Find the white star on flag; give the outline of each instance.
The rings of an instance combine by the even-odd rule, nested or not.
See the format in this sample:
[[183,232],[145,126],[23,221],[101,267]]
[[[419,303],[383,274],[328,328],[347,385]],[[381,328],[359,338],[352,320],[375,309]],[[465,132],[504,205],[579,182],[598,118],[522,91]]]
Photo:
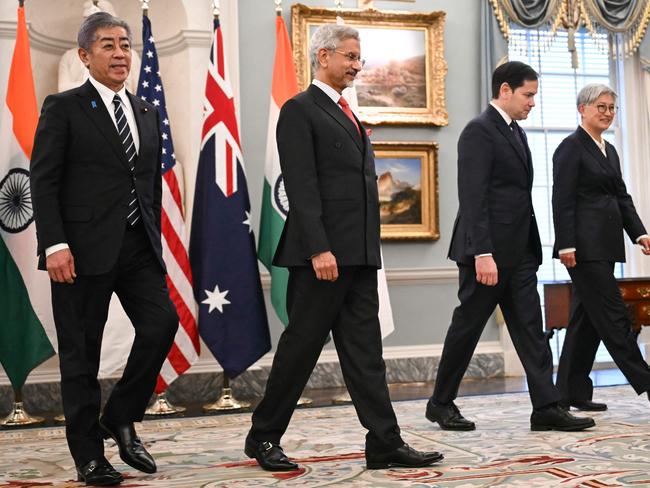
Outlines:
[[153,58],[153,52],[149,50],[149,51],[146,52],[146,56],[149,58]]
[[162,88],[161,89],[161,85],[157,84],[159,85],[157,85],[154,87],[157,92],[160,92]]
[[154,39],[154,37],[152,36],[149,37],[149,42],[153,42],[151,43],[155,42]]
[[163,132],[161,135],[161,136],[163,140],[167,140],[168,139],[168,135],[167,134]]
[[152,103],[153,103],[154,106],[158,106],[160,105],[160,101],[158,99],[154,99]]
[[253,232],[252,231],[252,228],[250,220],[250,212],[246,211],[245,212],[246,216],[246,220],[245,220],[242,222],[243,224],[248,226],[249,228],[249,233]]
[[167,152],[165,148],[163,146],[162,150],[162,154],[167,154]]
[[150,73],[151,71],[151,67],[149,66],[145,66],[144,68],[145,72]]
[[145,80],[145,81],[142,82],[142,86],[145,88],[147,88],[149,86],[149,82]]
[[209,309],[208,313],[210,313],[217,308],[223,314],[223,306],[232,303],[224,297],[229,293],[228,289],[222,292],[219,289],[218,285],[215,285],[214,291],[205,290],[207,298],[201,303],[209,305]]
[[163,123],[165,126],[169,126],[169,121],[166,117],[163,121]]

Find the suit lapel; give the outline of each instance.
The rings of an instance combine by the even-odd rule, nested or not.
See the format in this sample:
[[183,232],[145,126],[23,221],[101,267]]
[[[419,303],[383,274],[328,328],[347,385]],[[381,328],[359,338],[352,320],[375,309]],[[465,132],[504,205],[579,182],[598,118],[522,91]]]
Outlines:
[[[502,116],[495,108],[490,105],[488,108],[488,112],[489,116],[496,126],[499,131],[514,149],[524,165],[530,176],[531,173],[530,156],[526,141],[522,139],[522,144],[518,143],[515,137],[519,137],[519,135],[514,134],[513,130],[508,126]],[[526,146],[525,152],[521,145]]]
[[[598,163],[603,170],[608,173],[617,175],[617,173],[612,162],[603,154],[589,134],[581,127],[578,127],[577,132],[583,145]],[[609,154],[610,151],[606,144],[606,150]]]
[[[320,107],[336,120],[348,133],[361,152],[363,152],[363,144],[359,132],[352,121],[348,118],[340,107],[326,94],[319,88],[312,84],[308,89],[308,91],[313,97],[317,105]],[[361,129],[361,125],[358,121],[360,130]]]
[[118,158],[126,168],[130,171],[126,155],[115,126],[99,94],[88,80],[84,86],[85,89],[79,94],[81,107],[110,145]]

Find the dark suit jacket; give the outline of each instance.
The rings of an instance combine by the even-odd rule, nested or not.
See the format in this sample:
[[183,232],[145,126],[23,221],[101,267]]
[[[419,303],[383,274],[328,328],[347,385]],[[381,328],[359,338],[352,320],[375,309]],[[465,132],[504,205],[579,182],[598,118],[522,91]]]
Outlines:
[[576,131],[563,140],[556,150],[553,157],[553,195],[552,199],[555,234],[555,242],[553,256],[557,258],[559,249],[576,248],[576,261],[596,261],[625,262],[625,250],[623,234],[623,228],[633,241],[646,232],[622,178],[619,159],[615,148],[606,141],[606,158],[602,153],[594,141],[584,129],[578,127]]
[[142,213],[141,217],[155,253],[163,268],[160,234],[161,204],[161,149],[158,112],[155,107],[129,94],[138,128],[140,145],[134,173],[130,171],[125,153],[113,122],[97,91],[89,81],[80,87],[58,94],[48,96],[44,102],[36,133],[31,163],[31,190],[36,223],[40,269],[45,269],[45,249],[57,243],[68,243],[75,261],[76,273],[82,275],[94,275],[108,272],[117,262],[126,225],[127,208],[134,182]]
[[[449,257],[458,263],[473,265],[475,255],[491,253],[498,267],[511,267],[517,265],[530,244],[540,264],[542,259],[540,238],[534,214],[531,195],[533,172],[531,156],[526,142],[525,148],[516,140],[516,136],[496,109],[490,105],[484,112],[468,123],[460,136],[458,144],[458,180],[459,208],[453,231],[449,252]],[[522,139],[526,141],[525,132],[519,128]]]
[[308,89],[286,102],[281,110],[277,126],[277,139],[280,161],[286,192],[289,202],[289,211],[274,259],[275,266],[308,266],[310,257],[319,252],[332,251],[339,266],[366,265],[380,267],[378,191],[372,146],[359,121],[361,135],[337,104],[315,85],[310,85]]

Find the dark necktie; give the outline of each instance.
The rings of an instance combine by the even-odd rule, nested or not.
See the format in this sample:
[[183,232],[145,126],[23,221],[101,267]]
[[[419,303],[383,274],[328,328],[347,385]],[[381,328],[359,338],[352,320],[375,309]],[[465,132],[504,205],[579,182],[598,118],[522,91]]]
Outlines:
[[526,151],[525,146],[520,129],[516,121],[512,120],[510,124],[509,125],[515,137],[515,139],[519,146],[523,152],[524,155],[526,155]]
[[350,108],[349,104],[345,98],[341,97],[340,96],[338,103],[341,107],[343,111],[350,120],[352,121],[360,135],[361,135],[360,127],[359,126]]
[[[121,98],[116,94],[113,100],[115,117],[119,136],[126,155],[131,173],[133,174],[135,168],[136,152],[135,144],[129,126],[125,113],[121,105]],[[133,182],[127,212],[127,222],[132,226],[136,224],[140,217],[140,211],[135,186]]]

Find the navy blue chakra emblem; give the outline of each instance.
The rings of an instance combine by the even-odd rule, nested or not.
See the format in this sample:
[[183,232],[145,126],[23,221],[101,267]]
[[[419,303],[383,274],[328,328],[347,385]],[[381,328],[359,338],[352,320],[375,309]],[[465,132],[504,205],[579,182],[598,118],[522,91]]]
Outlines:
[[0,182],[0,228],[9,233],[18,233],[26,229],[33,220],[33,213],[28,171],[20,168],[13,168]]

